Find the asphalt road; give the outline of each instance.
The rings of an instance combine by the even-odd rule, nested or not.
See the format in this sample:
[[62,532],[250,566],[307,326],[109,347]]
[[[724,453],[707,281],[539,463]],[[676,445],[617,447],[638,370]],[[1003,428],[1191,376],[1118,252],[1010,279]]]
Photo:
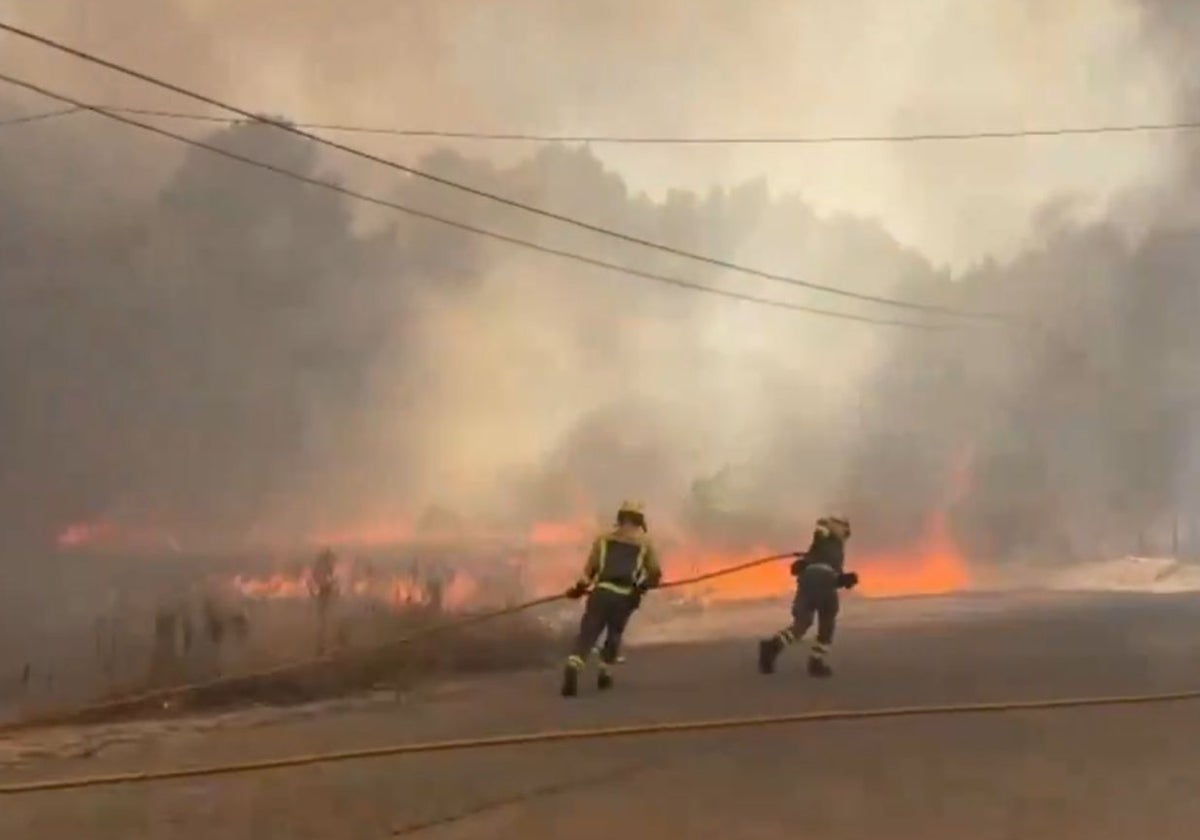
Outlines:
[[[157,838],[463,838],[768,838],[948,838],[1193,838],[1200,827],[1200,701],[1155,706],[796,725],[700,735],[673,735],[372,760],[222,778],[16,796],[0,800],[0,837],[46,840]],[[634,648],[613,693],[565,701],[556,695],[557,673],[547,671],[495,676],[308,715],[263,713],[139,730],[106,739],[84,733],[51,733],[0,745],[23,757],[0,771],[0,782],[252,759],[285,754],[533,730],[792,712],[800,710],[1153,692],[1200,688],[1200,597],[1126,596],[996,601],[953,598],[875,605],[860,603],[848,610],[836,648],[836,677],[826,682],[807,678],[799,651],[789,651],[772,678],[755,673],[753,642],[744,639]],[[703,632],[718,632],[723,621],[709,616]],[[750,627],[745,612],[728,626]]]

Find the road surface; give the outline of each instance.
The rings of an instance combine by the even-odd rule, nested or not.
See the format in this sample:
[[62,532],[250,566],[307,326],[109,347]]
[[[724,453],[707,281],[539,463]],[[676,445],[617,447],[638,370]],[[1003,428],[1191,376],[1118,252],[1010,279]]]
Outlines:
[[[1007,838],[1193,838],[1200,826],[1200,701],[1155,706],[810,724],[698,735],[672,735],[383,759],[210,779],[6,797],[0,804],[0,837],[54,840],[337,838],[498,838],[596,840],[655,838],[848,838],[945,840]],[[1200,687],[1200,597],[1127,596],[923,600],[878,605],[860,602],[848,609],[836,650],[836,678],[822,682],[806,678],[798,651],[788,651],[772,678],[756,674],[752,640],[710,637],[778,622],[778,612],[729,611],[728,618],[679,619],[674,634],[704,636],[698,643],[634,647],[613,693],[565,701],[556,695],[556,671],[501,675],[434,686],[407,697],[382,697],[315,710],[257,711],[197,722],[43,734],[0,743],[0,782],[256,759],[285,754],[535,730],[793,712],[801,710],[1186,690]],[[659,641],[672,635],[663,624],[646,630],[642,640]]]

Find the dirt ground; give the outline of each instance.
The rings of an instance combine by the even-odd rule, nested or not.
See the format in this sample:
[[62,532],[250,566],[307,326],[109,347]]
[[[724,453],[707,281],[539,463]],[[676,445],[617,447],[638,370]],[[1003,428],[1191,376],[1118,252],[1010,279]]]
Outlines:
[[[702,735],[674,735],[361,761],[222,778],[6,797],[0,804],[0,838],[152,838],[383,838],[660,838],[668,831],[681,838],[973,838],[1192,838],[1200,824],[1200,702],[1139,707],[798,725]],[[770,679],[755,673],[751,640],[719,638],[722,621],[712,615],[644,628],[643,642],[694,635],[707,641],[634,647],[613,693],[564,701],[556,695],[556,672],[534,671],[448,683],[403,696],[378,696],[289,711],[249,710],[210,719],[47,733],[0,742],[0,782],[252,759],[285,754],[533,730],[839,708],[1200,689],[1200,597],[1123,595],[1080,598],[930,599],[848,607],[836,650],[836,678],[820,683],[804,676],[801,656],[789,656]],[[742,636],[758,622],[773,630],[780,614],[731,610],[728,628]]]

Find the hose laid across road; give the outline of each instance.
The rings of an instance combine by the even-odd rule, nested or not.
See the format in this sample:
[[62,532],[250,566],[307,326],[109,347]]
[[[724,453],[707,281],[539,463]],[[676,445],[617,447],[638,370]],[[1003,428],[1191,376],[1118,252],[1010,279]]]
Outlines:
[[557,730],[466,739],[392,745],[381,747],[306,754],[250,762],[46,780],[0,786],[0,796],[230,775],[366,759],[551,743],[756,728],[792,724],[948,715],[1060,710],[1075,708],[1150,704],[1200,699],[1200,689],[1177,693],[1052,699],[1027,701],[815,711],[771,716],[652,723],[589,729]]
[[[420,628],[402,637],[374,647],[291,662],[254,672],[221,677],[208,681],[158,689],[25,719],[0,725],[0,736],[46,727],[91,723],[108,716],[132,713],[151,705],[165,707],[171,701],[195,692],[235,687],[241,683],[298,672],[317,667],[385,653],[413,643],[478,624],[509,616],[565,599],[565,594],[560,593],[535,599],[496,610],[463,616]],[[760,566],[797,556],[793,551],[760,558],[687,578],[666,582],[659,589],[679,588],[742,572]]]

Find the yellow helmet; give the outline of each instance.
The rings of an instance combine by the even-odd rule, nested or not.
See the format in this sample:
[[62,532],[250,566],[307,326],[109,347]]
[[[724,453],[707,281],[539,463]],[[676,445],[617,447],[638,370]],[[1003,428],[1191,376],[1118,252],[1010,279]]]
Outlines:
[[645,530],[646,526],[644,512],[644,508],[641,502],[627,500],[622,502],[618,509],[616,518],[618,525],[627,523]]
[[622,502],[618,510],[618,515],[623,514],[644,514],[644,507],[642,503],[638,501],[627,500]]

